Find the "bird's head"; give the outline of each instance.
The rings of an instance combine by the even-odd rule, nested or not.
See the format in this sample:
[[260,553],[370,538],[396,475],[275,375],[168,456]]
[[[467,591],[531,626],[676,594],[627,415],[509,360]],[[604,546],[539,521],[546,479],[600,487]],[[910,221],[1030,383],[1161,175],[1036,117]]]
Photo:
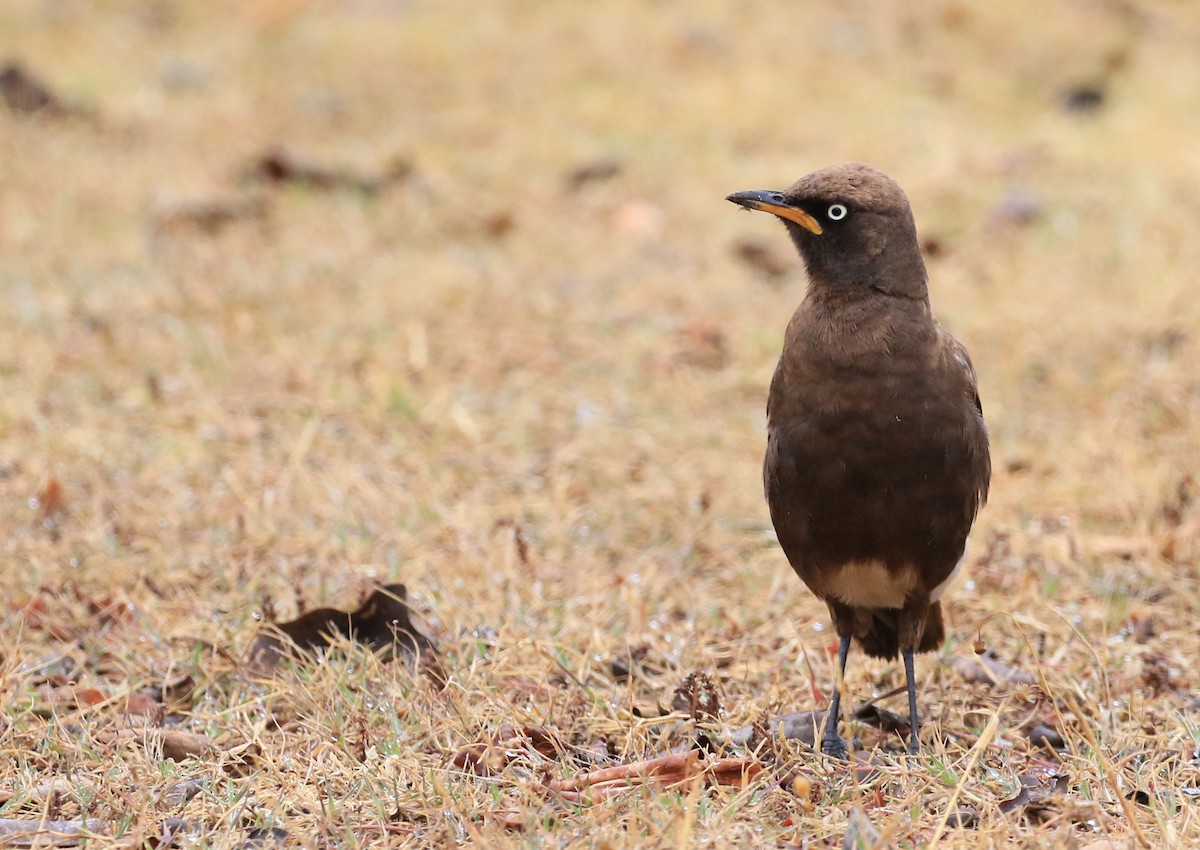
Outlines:
[[729,195],[726,199],[747,209],[769,212],[783,221],[804,261],[813,285],[832,288],[865,286],[902,297],[922,298],[926,297],[926,273],[907,196],[895,181],[874,167],[860,163],[845,163],[813,172],[784,190],[743,191]]

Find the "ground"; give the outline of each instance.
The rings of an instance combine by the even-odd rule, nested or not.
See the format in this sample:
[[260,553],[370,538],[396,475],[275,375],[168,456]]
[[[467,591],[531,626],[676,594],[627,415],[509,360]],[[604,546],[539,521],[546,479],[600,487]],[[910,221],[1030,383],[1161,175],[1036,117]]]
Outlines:
[[[0,652],[0,820],[87,822],[89,847],[130,846],[171,831],[178,846],[702,846],[899,847],[1186,847],[1198,845],[1200,593],[1200,297],[1199,12],[1180,3],[782,4],[622,0],[592,4],[411,0],[213,2],[38,0],[0,3],[0,58],[49,88],[53,102],[0,101],[0,524],[5,611]],[[908,189],[928,258],[934,312],[972,352],[991,433],[995,474],[960,580],[946,596],[951,635],[942,651],[919,658],[925,752],[906,760],[899,737],[860,720],[851,725],[875,767],[852,770],[778,734],[769,717],[821,708],[830,693],[833,642],[824,608],[794,577],[774,541],[759,483],[767,384],[805,278],[779,225],[723,201],[732,190],[782,187],[808,171],[847,158],[874,162]],[[342,640],[326,655],[267,668],[248,657],[261,627],[325,605],[352,610],[379,584],[403,583],[420,626],[439,646],[419,668]],[[556,793],[590,769],[633,764],[697,742],[709,747],[671,785],[660,776],[622,792]],[[846,700],[905,713],[899,665],[851,655]],[[724,757],[745,768],[724,785],[707,765]],[[726,743],[737,729],[758,724],[750,749]],[[975,651],[986,651],[1002,681],[979,675]]]

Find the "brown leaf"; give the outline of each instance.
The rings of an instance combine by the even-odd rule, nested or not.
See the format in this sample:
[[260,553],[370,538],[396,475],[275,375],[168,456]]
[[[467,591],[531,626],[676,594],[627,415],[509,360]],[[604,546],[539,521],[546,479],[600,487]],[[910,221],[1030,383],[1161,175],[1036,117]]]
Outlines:
[[1032,674],[1009,666],[989,655],[982,655],[974,658],[960,656],[953,659],[952,668],[968,682],[986,684],[1016,683],[1025,684],[1034,684],[1035,678]]
[[125,711],[130,715],[148,717],[152,723],[161,723],[165,713],[165,706],[155,698],[145,693],[131,693],[127,699]]
[[216,748],[215,742],[206,735],[179,730],[162,730],[156,735],[160,742],[163,757],[177,762],[190,758],[196,758],[214,752]]
[[1043,723],[1035,723],[1027,729],[1026,734],[1033,746],[1041,748],[1046,748],[1056,752],[1066,749],[1065,741],[1057,730]]
[[554,779],[544,785],[543,789],[568,801],[584,804],[622,793],[640,787],[666,788],[702,781],[712,785],[745,786],[762,772],[763,766],[752,757],[723,759],[712,762],[705,761],[699,751],[691,750],[633,763],[604,768],[564,779]]
[[242,170],[242,175],[247,180],[275,185],[290,183],[324,191],[345,189],[370,194],[377,193],[391,184],[407,178],[413,171],[412,163],[397,157],[379,175],[367,176],[353,172],[343,167],[322,165],[301,159],[280,147],[267,151],[250,161]]
[[473,743],[459,748],[451,760],[452,765],[462,770],[468,770],[479,775],[489,775],[499,772],[507,763],[507,759],[500,753],[494,752],[492,747],[488,744],[482,743]]
[[53,541],[57,542],[61,536],[61,526],[69,515],[68,502],[63,486],[56,476],[51,475],[42,489],[33,500],[33,506],[36,510],[38,525],[48,533]]
[[64,490],[58,478],[52,475],[36,498],[37,508],[40,516],[44,518],[63,513],[67,510],[67,502]]
[[251,646],[250,655],[253,660],[268,667],[277,665],[287,654],[289,647],[309,655],[329,645],[334,638],[344,637],[364,645],[374,651],[398,654],[414,654],[421,658],[430,672],[437,678],[438,665],[435,644],[413,625],[406,601],[406,587],[401,584],[393,584],[374,591],[355,612],[347,612],[331,608],[322,608],[311,611],[292,621],[271,626],[279,634],[260,634]]
[[9,110],[15,113],[29,114],[38,112],[55,113],[59,114],[68,111],[56,95],[41,81],[17,63],[9,63],[0,68],[0,94]]
[[1020,789],[1015,796],[1000,803],[998,807],[1001,812],[1007,814],[1018,810],[1035,822],[1040,822],[1053,807],[1054,800],[1067,792],[1069,785],[1069,775],[1065,773],[1058,773],[1043,771],[1036,771],[1019,776]]
[[83,688],[69,684],[56,687],[45,685],[39,686],[38,693],[42,700],[57,711],[66,711],[82,709],[101,704],[109,698],[105,693],[95,688]]
[[515,760],[535,754],[550,759],[568,751],[566,746],[556,733],[539,726],[503,726],[487,740],[461,747],[452,758],[452,764],[461,769],[470,771],[478,775],[492,775],[498,773]]
[[522,746],[530,749],[545,757],[550,758],[566,752],[566,745],[556,733],[541,726],[526,725],[521,727],[501,726],[496,735],[496,740],[504,746],[513,747]]
[[565,180],[567,190],[576,191],[590,183],[605,181],[620,175],[623,169],[623,163],[615,157],[607,156],[580,164],[567,173]]

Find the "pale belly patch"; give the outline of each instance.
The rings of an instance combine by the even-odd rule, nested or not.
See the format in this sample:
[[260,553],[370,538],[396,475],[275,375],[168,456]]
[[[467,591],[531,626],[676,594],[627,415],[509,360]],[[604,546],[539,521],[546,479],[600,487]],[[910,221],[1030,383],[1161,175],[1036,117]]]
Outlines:
[[908,595],[916,585],[918,577],[914,569],[910,567],[897,571],[889,571],[882,562],[870,561],[847,564],[825,573],[822,578],[822,586],[818,589],[818,595],[832,598],[850,606],[870,608],[902,608],[906,602]]

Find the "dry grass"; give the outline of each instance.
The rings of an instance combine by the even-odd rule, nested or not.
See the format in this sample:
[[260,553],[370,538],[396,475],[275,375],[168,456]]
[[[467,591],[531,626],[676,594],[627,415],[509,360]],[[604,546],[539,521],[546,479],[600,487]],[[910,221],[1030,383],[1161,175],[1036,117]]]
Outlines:
[[[1197,796],[1200,512],[1187,479],[1200,457],[1200,241],[1199,14],[1181,3],[937,3],[910,13],[882,1],[839,5],[695,2],[256,2],[190,4],[119,0],[0,4],[0,45],[84,113],[62,117],[0,115],[0,482],[6,599],[0,679],[0,818],[93,818],[128,845],[183,817],[202,846],[240,847],[252,827],[279,827],[302,845],[841,846],[849,818],[874,825],[880,846],[1190,847],[1200,843]],[[992,431],[996,474],[964,576],[948,599],[954,634],[942,656],[919,661],[928,755],[906,762],[892,737],[861,729],[882,768],[861,777],[791,742],[763,745],[764,774],[750,786],[638,791],[583,807],[546,796],[537,782],[582,772],[577,752],[599,745],[619,763],[659,754],[689,739],[692,722],[652,716],[693,669],[717,679],[724,708],[710,734],[822,703],[832,670],[826,613],[791,574],[771,536],[759,482],[765,392],[787,317],[804,289],[798,270],[772,286],[735,256],[735,239],[786,239],[767,219],[735,214],[726,192],[782,184],[817,166],[852,157],[875,162],[907,186],[928,242],[935,310],[973,352]],[[448,689],[345,645],[322,663],[263,677],[240,662],[262,619],[332,603],[350,607],[378,581],[401,580],[441,647]],[[414,171],[385,191],[244,188],[237,171],[275,145],[368,175],[404,158]],[[455,752],[515,725],[545,726],[570,752],[502,758],[487,777],[454,766]],[[965,684],[949,659],[970,654],[977,629],[1000,659],[1035,675],[1035,684]],[[851,705],[902,684],[902,670],[853,657],[847,676]],[[1024,775],[1064,775],[1048,802],[1001,812]],[[157,725],[216,739],[195,757],[164,761]],[[1065,113],[1063,91],[1099,81],[1108,97],[1094,114]],[[622,173],[569,190],[565,175],[600,157],[616,157]],[[246,215],[207,231],[187,211],[229,199]],[[1058,761],[1028,740],[1030,720],[1056,727],[1066,745]],[[166,718],[126,716],[127,697],[146,692],[166,703]],[[979,811],[978,826],[960,829],[948,813],[963,804]],[[1007,213],[1028,192],[1040,213],[1029,222]],[[613,672],[632,647],[642,655],[627,680]]]

